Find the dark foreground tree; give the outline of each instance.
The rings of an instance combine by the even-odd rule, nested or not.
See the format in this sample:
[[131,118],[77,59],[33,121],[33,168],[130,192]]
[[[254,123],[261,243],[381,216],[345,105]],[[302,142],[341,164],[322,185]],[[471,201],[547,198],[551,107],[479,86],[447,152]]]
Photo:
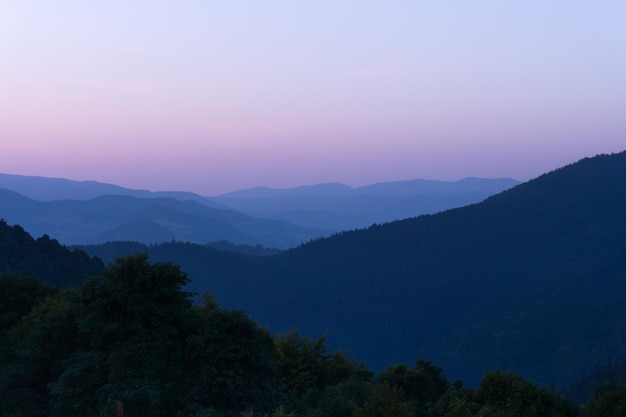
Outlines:
[[626,385],[620,384],[613,384],[607,383],[593,389],[591,398],[589,402],[584,408],[584,417],[626,417]]
[[192,310],[188,324],[192,325],[185,339],[184,365],[186,369],[188,408],[195,409],[211,408],[223,412],[235,412],[239,413],[251,408],[256,410],[267,411],[276,406],[280,398],[279,393],[278,364],[273,355],[273,345],[271,336],[267,331],[261,328],[242,312],[224,310],[211,298],[205,298],[203,305]]
[[404,365],[391,366],[379,375],[378,382],[385,384],[391,387],[397,387],[403,392],[404,398],[409,403],[414,410],[415,415],[420,416],[424,415],[429,405],[435,402],[445,393],[449,386],[441,368],[437,367],[430,362],[420,359],[415,363],[415,367],[412,370]]
[[362,365],[354,362],[341,352],[330,352],[323,337],[316,340],[301,336],[293,330],[274,337],[275,354],[279,364],[281,385],[287,411],[292,412],[297,416],[351,417],[354,413],[369,397],[373,378],[373,374]]
[[456,384],[452,387],[434,404],[430,408],[426,414],[430,417],[442,417],[446,416],[455,417],[489,416],[498,417],[576,417],[579,413],[579,409],[563,397],[544,388],[540,388],[516,374],[498,371],[500,370],[486,373],[480,383],[479,387],[475,390],[463,388],[460,384]]
[[193,306],[189,294],[181,290],[189,279],[178,267],[168,263],[150,264],[144,254],[117,259],[99,278],[91,279],[81,288],[59,292],[43,300],[8,331],[11,343],[0,363],[0,406],[5,416],[59,416],[112,415],[118,404],[122,404],[126,415],[173,416],[197,415],[198,410],[211,409],[222,412],[241,411],[251,407],[261,410],[268,410],[275,406],[278,393],[278,368],[271,336],[242,313],[225,311],[213,302],[200,307]]

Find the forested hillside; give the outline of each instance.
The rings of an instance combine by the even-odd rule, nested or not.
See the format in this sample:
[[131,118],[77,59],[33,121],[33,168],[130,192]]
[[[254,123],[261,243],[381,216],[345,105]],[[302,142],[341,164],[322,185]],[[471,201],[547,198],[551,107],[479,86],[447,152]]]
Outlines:
[[621,385],[626,386],[626,359],[621,362],[610,360],[601,365],[597,365],[594,369],[586,373],[576,380],[572,382],[569,386],[562,390],[567,397],[579,404],[584,404],[590,399],[590,395],[593,391],[595,387],[599,387],[603,385]]
[[[564,384],[598,361],[626,357],[624,341],[626,313],[626,153],[586,159],[516,187],[476,205],[343,234],[306,245],[278,256],[266,279],[255,280],[250,313],[280,328],[295,322],[301,329],[317,333],[328,329],[329,340],[336,341],[376,368],[418,356],[431,357],[453,376],[477,382],[483,370],[497,366],[522,372],[525,376],[542,383]],[[266,305],[266,287],[279,301]],[[289,315],[271,314],[261,315],[264,311],[289,311]],[[244,278],[234,285],[243,286]]]
[[105,266],[100,259],[91,257],[85,252],[81,250],[69,250],[47,235],[35,239],[19,225],[9,226],[5,220],[0,220],[0,273],[10,273],[38,278],[49,284],[64,287],[80,284],[89,276],[99,274]]
[[[614,415],[623,408],[622,385],[601,386],[582,410],[559,395],[534,385],[515,374],[498,371],[487,372],[476,389],[464,388],[461,382],[449,383],[441,368],[428,361],[416,359],[411,366],[391,366],[377,375],[352,360],[344,353],[330,351],[322,338],[315,341],[292,332],[273,336],[241,312],[223,309],[211,296],[205,296],[202,304],[192,305],[189,294],[181,289],[189,279],[177,266],[169,263],[150,264],[144,255],[120,258],[100,275],[75,288],[62,291],[41,285],[41,281],[2,276],[21,298],[29,296],[37,301],[21,311],[18,320],[0,321],[0,408],[6,417],[80,417],[96,415],[207,417],[263,416],[392,417],[483,416],[488,415],[542,417],[548,415],[568,417]],[[0,291],[0,307],[13,300]]]
[[585,159],[518,186],[475,205],[340,234],[312,242],[274,256],[260,258],[190,252],[175,254],[156,248],[148,250],[152,259],[176,261],[193,279],[189,287],[194,290],[212,289],[225,307],[244,310],[275,332],[295,326],[302,334],[317,336],[326,333],[329,344],[347,349],[354,358],[375,369],[384,369],[389,363],[409,363],[417,357],[426,357],[441,365],[451,376],[475,385],[486,369],[514,370],[539,383],[563,386],[594,366],[613,358],[626,358],[626,278],[626,152]]
[[[43,280],[0,273],[0,408],[6,417],[80,417],[88,415],[135,415],[197,417],[271,416],[344,417],[409,417],[484,416],[488,415],[542,417],[548,415],[571,417],[621,416],[626,406],[626,386],[618,384],[596,385],[582,409],[560,395],[534,384],[514,373],[487,370],[475,388],[464,387],[461,381],[450,383],[443,370],[428,360],[414,359],[408,364],[391,365],[376,374],[344,353],[330,349],[323,338],[311,339],[293,331],[273,335],[242,312],[225,309],[207,292],[198,303],[192,305],[192,294],[183,290],[190,279],[173,263],[149,263],[145,254],[119,258],[102,272],[79,285],[65,290],[45,284]],[[37,252],[46,248],[37,246],[30,252],[34,269],[45,271],[47,259]],[[13,239],[18,251],[30,244],[29,239]],[[225,253],[243,259],[265,259],[231,252]],[[9,228],[20,236],[24,233],[17,225]],[[210,248],[186,244],[187,248]]]

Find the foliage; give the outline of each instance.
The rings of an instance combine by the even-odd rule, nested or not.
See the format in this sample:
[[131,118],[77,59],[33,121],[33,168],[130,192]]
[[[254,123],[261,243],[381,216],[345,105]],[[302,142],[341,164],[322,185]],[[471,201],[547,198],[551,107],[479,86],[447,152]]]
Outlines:
[[225,311],[214,302],[195,308],[190,301],[191,294],[181,290],[189,278],[176,266],[162,263],[150,264],[144,254],[117,259],[99,278],[90,279],[80,288],[58,292],[44,298],[9,330],[11,344],[1,362],[0,404],[7,413],[18,413],[24,401],[37,407],[28,410],[29,416],[80,416],[107,413],[121,400],[128,415],[168,416],[184,410],[213,408],[217,410],[244,410],[248,407],[272,408],[278,393],[277,365],[274,359],[272,338],[242,313]]
[[594,388],[606,383],[621,384],[626,384],[626,360],[620,362],[609,360],[607,363],[597,366],[590,372],[583,375],[569,385],[562,393],[578,404],[582,404],[589,401]]
[[60,287],[67,287],[79,285],[89,276],[98,275],[105,267],[100,259],[91,257],[85,252],[81,250],[70,250],[45,234],[37,239],[33,239],[22,227],[17,225],[9,226],[5,220],[0,220],[0,274],[9,273],[41,279],[45,283]]
[[431,417],[442,417],[446,416],[457,417],[489,416],[500,417],[576,417],[579,413],[579,409],[563,397],[544,388],[540,388],[516,374],[512,373],[505,373],[497,370],[485,374],[477,389],[470,389],[457,385],[452,387],[437,400],[427,411],[426,416]]
[[438,400],[448,389],[448,383],[442,373],[442,369],[437,367],[430,362],[419,359],[415,364],[415,369],[409,369],[405,365],[391,366],[377,377],[379,382],[392,388],[396,387],[403,393],[403,397],[410,403],[415,414],[420,416],[424,414],[428,406]]
[[76,301],[76,290],[67,290],[46,297],[27,314],[9,332],[10,347],[0,361],[0,373],[3,377],[0,383],[0,396],[5,402],[0,403],[7,413],[21,413],[20,408],[28,401],[31,417],[48,415],[47,410],[50,399],[47,384],[54,380],[62,368],[62,362],[78,348],[76,328],[73,324],[81,314],[80,308]]
[[272,340],[268,332],[260,328],[242,312],[224,310],[211,300],[205,300],[204,306],[193,310],[190,320],[193,325],[186,337],[184,354],[188,383],[188,396],[193,403],[205,407],[211,406],[218,409],[243,411],[250,407],[266,411],[276,404],[278,397],[278,368],[272,353],[273,347]]
[[307,337],[301,337],[294,329],[282,335],[274,337],[274,350],[279,363],[280,377],[288,408],[298,415],[309,416],[349,417],[368,397],[373,374],[362,365],[356,364],[343,353],[339,352],[330,353],[325,343],[325,338],[321,337],[314,341]]
[[29,312],[40,302],[47,296],[56,293],[56,289],[43,283],[41,280],[28,277],[24,277],[9,273],[5,274],[0,274],[0,334],[18,323],[21,318]]
[[355,412],[355,417],[411,417],[414,413],[414,406],[408,401],[402,388],[385,383],[383,384],[377,384],[372,387],[371,395],[371,399]]
[[607,383],[593,389],[591,399],[585,408],[584,406],[584,417],[626,417],[626,385],[622,384],[615,384]]
[[[4,415],[22,417],[112,415],[117,402],[122,402],[127,415],[202,417],[250,416],[277,417],[393,417],[546,416],[576,417],[580,410],[557,394],[536,386],[515,374],[496,371],[485,374],[477,389],[464,388],[459,382],[449,385],[441,369],[429,361],[417,360],[412,368],[402,365],[391,366],[376,376],[341,352],[330,352],[323,337],[315,340],[300,336],[295,330],[272,336],[243,313],[224,309],[206,292],[201,305],[192,305],[190,293],[182,291],[189,278],[176,266],[169,263],[149,263],[146,254],[118,258],[100,277],[88,280],[81,287],[59,291],[29,279],[5,275],[2,280],[9,285],[2,294],[16,295],[27,301],[20,311],[23,317],[5,319],[7,343],[0,361],[0,403]],[[583,416],[623,415],[625,388],[613,385],[597,388]]]

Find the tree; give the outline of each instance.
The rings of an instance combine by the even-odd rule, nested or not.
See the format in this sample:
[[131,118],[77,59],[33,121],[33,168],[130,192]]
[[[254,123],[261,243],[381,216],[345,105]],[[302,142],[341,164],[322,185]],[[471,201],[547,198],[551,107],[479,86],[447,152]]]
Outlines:
[[478,415],[492,415],[506,417],[532,417],[555,416],[574,416],[578,413],[578,409],[562,397],[543,388],[539,388],[534,384],[513,373],[506,373],[499,371],[486,373],[475,393],[474,400],[480,407]]
[[[78,324],[84,351],[76,354],[72,359],[72,366],[65,371],[81,372],[94,366],[102,367],[103,380],[98,389],[95,400],[97,409],[111,409],[117,401],[123,401],[129,413],[146,413],[154,416],[169,415],[183,407],[183,357],[186,322],[191,308],[190,294],[181,290],[189,278],[176,266],[170,263],[149,263],[145,254],[119,258],[104,272],[101,278],[89,280],[80,290],[80,300],[86,312]],[[78,395],[75,391],[90,391],[93,387],[73,385],[75,379],[65,373],[55,386],[57,396],[62,398],[65,394]],[[105,362],[97,361],[92,364],[89,358],[102,358]]]
[[414,408],[410,401],[406,397],[404,392],[399,386],[392,386],[386,383],[373,385],[371,399],[361,408],[356,411],[355,417],[410,417],[414,415]]
[[189,402],[197,408],[214,408],[220,410],[233,410],[242,412],[249,408],[268,411],[277,404],[279,397],[278,364],[272,354],[273,348],[272,340],[268,332],[260,327],[242,312],[224,310],[211,298],[205,298],[204,304],[192,310],[190,318],[191,327],[185,341],[184,362],[188,384],[187,395]]
[[449,385],[446,379],[443,375],[442,369],[437,367],[430,362],[419,359],[415,364],[414,369],[408,369],[405,365],[391,366],[379,375],[377,379],[379,383],[386,384],[392,387],[397,387],[401,389],[408,401],[411,402],[416,411],[417,415],[423,415],[429,405],[434,403],[448,390]]
[[372,372],[351,360],[342,352],[330,353],[325,343],[325,338],[321,337],[316,340],[300,336],[294,329],[282,335],[274,336],[274,351],[279,363],[280,375],[289,410],[299,415],[336,417],[351,416],[358,407],[362,405],[370,396]]
[[77,295],[75,290],[66,290],[47,297],[42,301],[11,330],[10,336],[13,342],[0,371],[0,402],[4,415],[13,416],[23,415],[23,410],[28,410],[27,415],[33,417],[49,415],[50,395],[48,384],[56,379],[63,368],[63,361],[79,347],[78,334],[75,324],[82,313],[76,301]]
[[[12,333],[15,343],[4,371],[0,391],[5,398],[35,398],[40,407],[29,415],[74,416],[109,413],[118,401],[124,401],[128,413],[147,413],[154,416],[170,415],[183,408],[183,344],[191,303],[189,295],[180,289],[189,279],[173,264],[149,264],[144,254],[119,259],[99,277],[91,279],[78,289],[64,290],[46,298],[21,320]],[[13,401],[11,413],[18,412],[20,404]]]
[[27,314],[42,300],[47,296],[53,294],[58,290],[45,284],[39,279],[27,277],[7,273],[5,274],[0,274],[0,333],[16,325],[23,316]]
[[591,417],[626,417],[626,385],[606,383],[593,389],[591,398],[589,402],[584,408],[584,416]]

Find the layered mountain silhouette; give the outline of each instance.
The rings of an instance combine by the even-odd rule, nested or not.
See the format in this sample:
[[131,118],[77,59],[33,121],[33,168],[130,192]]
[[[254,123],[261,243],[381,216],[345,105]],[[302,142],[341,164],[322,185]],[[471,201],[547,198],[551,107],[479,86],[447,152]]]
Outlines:
[[410,363],[421,357],[441,365],[451,379],[459,378],[470,384],[477,382],[486,369],[514,370],[541,384],[564,385],[595,365],[626,356],[626,152],[584,159],[491,197],[478,204],[333,235],[272,256],[258,257],[220,252],[198,246],[183,248],[173,243],[148,248],[151,259],[178,262],[192,277],[191,289],[199,292],[210,288],[223,306],[244,310],[272,331],[282,331],[294,326],[300,332],[315,337],[325,333],[329,342],[377,370],[399,362]]
[[216,208],[227,208],[217,203],[213,203],[201,195],[189,192],[179,191],[167,191],[153,192],[146,190],[135,190],[111,184],[92,181],[76,181],[60,178],[51,178],[36,176],[29,176],[6,174],[0,173],[0,189],[11,190],[31,199],[39,201],[82,200],[87,200],[106,195],[115,195],[142,198],[173,198],[184,201],[191,200]]
[[9,190],[0,190],[0,217],[13,224],[19,224],[35,237],[46,233],[65,244],[80,244],[101,243],[113,240],[131,240],[146,243],[155,243],[178,240],[202,243],[225,240],[239,244],[263,245],[268,247],[287,248],[329,232],[293,225],[276,220],[255,218],[232,210],[213,208],[192,200],[183,201],[169,197],[142,198],[120,195],[106,195],[87,200],[35,201]]
[[367,227],[376,223],[382,223],[432,213],[481,201],[487,197],[517,185],[518,181],[508,178],[493,179],[465,178],[460,180],[451,182],[419,179],[381,183],[355,188],[339,183],[321,184],[284,189],[275,189],[260,187],[232,192],[211,198],[212,202],[222,204],[250,215],[287,221],[294,224],[311,227],[339,231]]
[[[110,195],[147,199],[170,198],[182,201],[191,200],[208,207],[234,210],[253,217],[277,220],[305,228],[310,233],[302,233],[302,240],[296,241],[290,238],[278,240],[279,247],[283,248],[307,241],[312,237],[326,236],[338,231],[367,227],[375,223],[381,223],[479,202],[489,196],[516,185],[517,181],[510,179],[487,179],[469,178],[452,182],[425,180],[398,181],[353,188],[340,183],[322,184],[285,189],[273,189],[262,187],[237,191],[214,197],[205,197],[194,193],[173,191],[161,192],[128,189],[120,186],[92,181],[73,181],[65,179],[0,174],[0,188],[13,191],[33,200],[47,202],[70,200],[84,201]],[[98,238],[125,238],[153,242],[167,241],[172,232],[167,228],[139,219],[128,224],[118,224],[116,228]],[[251,244],[267,244],[267,240],[242,240],[237,235],[223,235],[235,241]]]

